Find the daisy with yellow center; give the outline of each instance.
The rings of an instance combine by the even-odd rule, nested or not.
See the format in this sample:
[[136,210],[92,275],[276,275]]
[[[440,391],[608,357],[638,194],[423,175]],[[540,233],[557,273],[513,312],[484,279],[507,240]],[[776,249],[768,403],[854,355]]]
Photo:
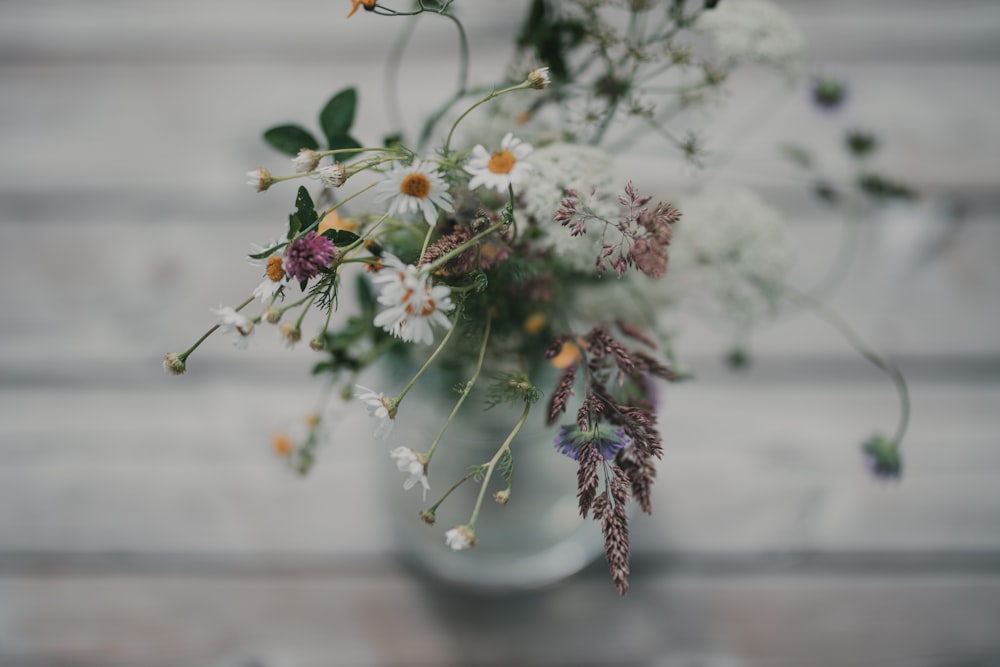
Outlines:
[[480,186],[484,186],[494,189],[498,192],[503,193],[513,186],[517,186],[531,170],[532,166],[523,160],[534,150],[531,145],[513,137],[512,133],[507,133],[501,142],[499,149],[491,153],[482,145],[475,146],[468,162],[464,168],[471,176],[468,189],[473,190]]
[[417,160],[410,165],[397,165],[389,172],[384,180],[376,186],[376,202],[389,201],[388,216],[408,218],[421,214],[429,225],[435,225],[439,209],[448,212],[453,211],[453,201],[447,190],[447,186],[441,174],[428,162]]
[[388,307],[376,316],[373,323],[406,342],[430,344],[434,341],[433,326],[446,330],[451,328],[451,322],[446,315],[456,307],[450,298],[450,288],[445,285],[432,285],[428,276],[420,274],[415,266],[405,264],[394,256],[387,254],[383,257],[385,266],[373,279],[373,283],[380,286],[379,304]]

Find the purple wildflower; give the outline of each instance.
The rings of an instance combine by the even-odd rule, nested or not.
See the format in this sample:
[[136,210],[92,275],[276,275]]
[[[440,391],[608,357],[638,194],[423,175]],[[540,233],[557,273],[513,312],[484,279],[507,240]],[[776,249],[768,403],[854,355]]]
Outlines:
[[584,445],[592,444],[605,460],[612,460],[616,454],[630,443],[630,439],[621,428],[596,428],[592,430],[581,431],[576,424],[561,426],[555,440],[555,448],[561,453],[575,460],[579,457],[580,450]]
[[335,252],[335,247],[331,240],[324,236],[318,235],[314,230],[292,241],[284,255],[283,266],[288,274],[299,282],[305,282],[314,277],[327,268]]

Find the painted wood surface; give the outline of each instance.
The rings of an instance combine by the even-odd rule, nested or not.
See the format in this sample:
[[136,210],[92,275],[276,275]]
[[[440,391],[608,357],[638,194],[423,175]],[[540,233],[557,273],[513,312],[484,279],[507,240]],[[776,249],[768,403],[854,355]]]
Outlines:
[[[361,133],[375,140],[387,121],[380,87],[386,24],[361,14],[344,25],[345,3],[194,2],[11,0],[0,5],[0,483],[0,665],[10,666],[627,665],[690,667],[882,665],[925,667],[1000,666],[1000,263],[1000,129],[1000,5],[988,0],[787,2],[809,40],[811,66],[844,74],[852,84],[850,115],[831,124],[801,105],[801,92],[757,71],[732,82],[742,105],[712,126],[719,141],[737,136],[761,100],[778,100],[730,164],[787,211],[799,256],[793,275],[808,284],[838,244],[840,226],[795,194],[772,146],[815,125],[819,143],[854,122],[878,131],[887,145],[879,163],[925,193],[916,205],[892,207],[864,225],[854,272],[832,301],[866,339],[896,359],[909,378],[915,408],[902,484],[875,485],[861,469],[856,443],[895,420],[892,388],[817,318],[797,314],[764,329],[753,339],[753,372],[733,375],[718,361],[729,339],[697,318],[678,316],[681,351],[699,377],[665,396],[665,456],[652,515],[635,520],[633,593],[618,601],[600,563],[550,592],[485,599],[439,587],[398,565],[387,505],[399,489],[385,451],[348,442],[368,440],[370,423],[348,404],[338,408],[345,438],[322,449],[317,470],[305,481],[288,474],[268,452],[268,436],[313,399],[309,350],[288,351],[266,334],[248,355],[211,340],[184,378],[167,378],[159,368],[162,352],[180,347],[209,323],[208,307],[240,300],[257,278],[241,257],[249,243],[269,239],[290,205],[283,192],[255,195],[243,184],[245,170],[279,161],[257,140],[261,129],[278,120],[308,120],[333,89],[362,84]],[[401,85],[404,98],[421,114],[453,83],[453,34],[446,23],[426,20],[417,31]],[[497,76],[524,2],[465,2],[477,81]],[[688,177],[683,168],[660,169],[657,150],[640,148],[619,166],[663,197]]]

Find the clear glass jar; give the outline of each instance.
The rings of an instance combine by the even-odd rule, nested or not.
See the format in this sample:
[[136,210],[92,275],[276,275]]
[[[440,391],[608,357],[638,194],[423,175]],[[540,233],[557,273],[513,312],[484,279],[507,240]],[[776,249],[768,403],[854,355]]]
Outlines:
[[[548,586],[581,570],[603,552],[603,539],[597,522],[579,517],[576,489],[576,462],[554,450],[555,427],[545,427],[545,397],[533,406],[526,422],[510,446],[513,462],[512,490],[508,503],[503,507],[493,500],[493,493],[507,487],[498,469],[490,481],[475,528],[477,543],[473,549],[454,552],[445,543],[445,531],[470,519],[481,485],[472,478],[448,496],[436,512],[436,523],[431,527],[421,520],[418,513],[438,500],[453,484],[467,474],[472,466],[488,462],[509,434],[523,412],[520,406],[500,405],[484,411],[484,392],[473,391],[448,429],[430,463],[427,474],[431,489],[422,503],[420,485],[406,492],[400,487],[406,476],[387,465],[389,492],[394,498],[394,529],[399,555],[409,564],[439,580],[461,587],[484,591],[525,590]],[[446,379],[425,377],[406,397],[399,409],[396,426],[389,440],[389,447],[406,446],[425,453],[459,397]]]

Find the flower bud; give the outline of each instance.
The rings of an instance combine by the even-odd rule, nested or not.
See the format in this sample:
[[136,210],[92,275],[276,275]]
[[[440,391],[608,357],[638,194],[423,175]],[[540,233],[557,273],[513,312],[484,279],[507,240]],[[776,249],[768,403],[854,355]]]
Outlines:
[[312,350],[317,351],[322,351],[325,347],[325,339],[322,335],[318,335],[309,341],[309,346]]
[[539,89],[545,89],[551,84],[551,78],[548,67],[540,67],[532,70],[528,75],[528,80],[531,84],[532,88]]
[[274,181],[268,170],[263,168],[259,168],[247,173],[247,184],[256,188],[257,192],[262,192],[268,189]]
[[265,309],[263,314],[263,318],[267,323],[272,324],[277,324],[280,320],[282,315],[281,311],[273,307],[269,307]]
[[336,162],[330,165],[327,165],[319,169],[318,173],[321,183],[326,187],[338,188],[347,180],[346,168],[340,163]]
[[287,346],[291,347],[301,340],[301,331],[297,324],[289,322],[287,322],[280,325],[279,332],[284,339]]
[[174,375],[181,375],[185,373],[186,369],[185,360],[177,353],[172,353],[165,354],[163,365],[165,371]]
[[493,498],[495,502],[504,507],[508,503],[510,496],[510,489],[502,489],[504,490],[497,491],[493,494]]

